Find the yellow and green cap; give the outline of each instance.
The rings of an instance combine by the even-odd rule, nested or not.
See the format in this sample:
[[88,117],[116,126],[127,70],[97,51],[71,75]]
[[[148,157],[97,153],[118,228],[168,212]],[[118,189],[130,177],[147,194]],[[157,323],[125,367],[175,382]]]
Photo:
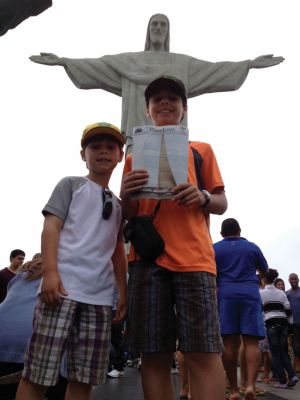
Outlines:
[[97,122],[99,123],[94,123],[90,125],[89,125],[84,129],[81,140],[81,146],[84,147],[90,139],[96,136],[104,135],[108,135],[114,137],[119,143],[122,147],[125,143],[125,139],[122,133],[119,128],[112,124],[104,122]]

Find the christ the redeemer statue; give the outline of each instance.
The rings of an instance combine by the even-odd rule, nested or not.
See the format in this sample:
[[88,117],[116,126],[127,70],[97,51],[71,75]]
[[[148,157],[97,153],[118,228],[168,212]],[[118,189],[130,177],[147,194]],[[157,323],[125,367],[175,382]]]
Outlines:
[[[135,126],[152,124],[146,114],[146,107],[144,97],[144,90],[151,81],[162,75],[171,75],[176,77],[184,83],[189,98],[208,93],[216,92],[233,91],[239,89],[245,80],[250,68],[264,68],[276,65],[284,61],[284,57],[273,57],[273,55],[264,55],[251,60],[236,62],[211,62],[200,60],[184,54],[173,53],[169,51],[170,32],[168,17],[162,14],[155,14],[150,19],[148,24],[145,50],[140,52],[131,52],[112,55],[106,55],[99,58],[87,58],[79,59],[61,58],[51,53],[42,53],[37,56],[31,56],[30,59],[35,62],[47,65],[58,65],[63,66],[70,79],[79,89],[102,89],[122,97],[122,114],[121,129],[126,136],[127,152],[131,152],[133,127]],[[187,126],[187,121],[183,120],[182,124]]]

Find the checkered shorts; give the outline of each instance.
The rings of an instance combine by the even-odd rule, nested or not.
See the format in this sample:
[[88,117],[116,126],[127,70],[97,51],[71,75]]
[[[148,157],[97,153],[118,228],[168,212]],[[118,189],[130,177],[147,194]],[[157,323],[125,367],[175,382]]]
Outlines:
[[54,386],[58,380],[62,357],[66,352],[67,366],[66,379],[94,385],[105,382],[109,355],[110,343],[111,313],[111,307],[107,306],[93,305],[81,303],[68,299],[62,299],[62,305],[54,307],[50,307],[40,301],[37,305],[35,311],[33,333],[26,352],[23,373],[23,377],[37,384],[45,386]]
[[128,298],[128,317],[126,333],[126,349],[136,352],[147,353],[165,351],[175,351],[178,339],[178,350],[185,352],[204,352],[219,353],[224,351],[220,334],[217,310],[215,277],[211,274],[206,272],[173,272],[161,267],[155,263],[149,264],[142,261],[136,261],[129,264]]

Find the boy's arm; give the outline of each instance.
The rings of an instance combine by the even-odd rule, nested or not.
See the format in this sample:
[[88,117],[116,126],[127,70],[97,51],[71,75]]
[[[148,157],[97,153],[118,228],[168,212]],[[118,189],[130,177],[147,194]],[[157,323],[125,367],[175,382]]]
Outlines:
[[42,301],[49,305],[55,306],[60,304],[61,300],[61,295],[65,296],[67,293],[64,288],[57,269],[57,251],[60,232],[63,225],[63,220],[52,214],[47,214],[45,217],[41,240],[41,246],[43,265],[43,280],[41,290],[41,297]]
[[[221,215],[224,214],[227,209],[228,205],[226,196],[224,191],[220,189],[220,191],[216,189],[216,190],[211,193],[211,197],[209,203],[204,207],[207,212],[213,214]],[[202,196],[204,197],[203,193],[201,192]]]
[[[180,205],[187,207],[194,205],[199,205],[201,208],[207,201],[202,191],[198,189],[198,187],[189,182],[185,182],[180,184],[173,188],[174,197],[173,200],[179,202]],[[226,211],[227,207],[227,201],[226,196],[224,191],[216,188],[211,194],[211,197],[209,201],[203,208],[209,213],[222,215]]]
[[117,307],[115,315],[113,322],[118,322],[125,318],[127,310],[127,258],[123,238],[120,237],[122,233],[123,224],[122,223],[119,235],[118,240],[116,244],[115,250],[112,256],[112,259],[115,277],[118,294],[119,295],[117,303]]
[[123,176],[120,196],[122,200],[122,208],[123,214],[126,219],[129,219],[133,217],[137,214],[139,206],[139,200],[133,198],[132,196],[137,192],[141,190],[143,186],[147,183],[149,176],[147,170],[134,170],[129,172],[125,172]]

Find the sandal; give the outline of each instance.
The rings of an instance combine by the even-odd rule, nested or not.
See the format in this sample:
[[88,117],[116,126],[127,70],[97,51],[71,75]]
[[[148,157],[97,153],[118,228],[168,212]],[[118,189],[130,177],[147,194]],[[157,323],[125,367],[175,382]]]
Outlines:
[[230,394],[226,396],[226,400],[239,400],[240,398],[239,394],[237,393],[233,394]]
[[[255,390],[255,396],[264,396],[266,395],[266,391],[265,389],[256,387]],[[245,395],[246,393],[245,394],[245,390],[244,388],[240,388],[239,392],[241,395]],[[246,400],[248,400],[247,398]]]
[[256,400],[256,398],[255,394],[251,391],[252,392],[245,392],[245,396],[244,396],[243,400]]

